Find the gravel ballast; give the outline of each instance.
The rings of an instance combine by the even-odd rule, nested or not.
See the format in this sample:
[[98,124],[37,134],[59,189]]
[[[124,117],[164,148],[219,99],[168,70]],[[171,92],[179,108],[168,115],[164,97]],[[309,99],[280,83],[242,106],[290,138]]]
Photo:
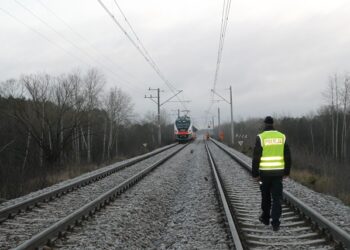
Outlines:
[[[271,250],[290,249],[310,249],[314,250],[319,249],[334,249],[334,244],[310,245],[308,238],[303,238],[295,239],[301,235],[312,234],[313,230],[309,227],[304,227],[304,225],[292,226],[291,223],[303,222],[298,218],[290,219],[292,216],[282,213],[280,230],[276,232],[272,230],[271,225],[266,226],[259,222],[258,218],[261,213],[260,203],[261,201],[261,195],[258,183],[252,178],[250,173],[227,154],[211,142],[209,142],[209,146],[226,190],[229,202],[235,209],[244,210],[243,215],[239,215],[237,219],[241,226],[242,231],[246,237],[242,238],[247,239],[248,249],[267,249]],[[264,244],[268,246],[259,246],[255,243],[248,242],[252,240]],[[254,235],[261,238],[251,238],[247,235]],[[256,232],[246,232],[247,229],[256,230]],[[296,233],[294,230],[298,230]]]
[[[335,197],[328,195],[316,192],[301,184],[289,178],[283,181],[284,189],[288,191],[309,206],[317,211],[330,221],[337,225],[341,228],[348,233],[350,233],[350,207],[345,205],[344,203]],[[251,164],[251,158],[221,143],[220,144],[231,152],[239,155],[239,157],[249,164]],[[293,168],[290,170],[293,171]]]
[[75,229],[75,232],[56,244],[65,249],[145,249],[229,249],[231,243],[227,235],[223,216],[217,198],[203,143],[197,140],[154,171],[129,190],[123,194],[104,210],[98,213],[81,227]]
[[42,203],[39,207],[35,207],[32,211],[19,214],[14,218],[1,223],[0,233],[0,249],[5,249],[12,248],[17,246],[56,222],[96,198],[100,195],[126,180],[135,174],[151,165],[162,158],[179,149],[183,145],[177,145],[175,147],[130,166],[89,185],[80,188],[48,203]]

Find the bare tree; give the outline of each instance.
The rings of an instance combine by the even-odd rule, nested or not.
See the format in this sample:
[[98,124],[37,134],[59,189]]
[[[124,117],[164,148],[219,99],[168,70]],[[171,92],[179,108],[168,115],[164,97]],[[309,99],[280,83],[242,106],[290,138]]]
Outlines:
[[[57,143],[56,147],[60,151],[59,157],[60,165],[63,161],[63,157],[64,147],[66,146],[65,139],[71,138],[72,135],[76,126],[75,120],[71,118],[69,114],[73,109],[75,102],[74,96],[76,91],[75,89],[77,86],[73,83],[71,81],[70,77],[63,75],[62,76],[55,78],[55,85],[51,86],[53,93],[52,97],[52,101],[55,105],[54,121],[54,126],[50,126],[56,128],[55,133],[55,138]],[[52,138],[53,131],[50,130],[50,138]],[[52,147],[52,141],[51,144],[51,149]]]
[[23,98],[24,96],[24,90],[23,86],[20,82],[15,79],[8,79],[8,80],[1,82],[0,83],[0,96],[7,98],[9,97],[18,98]]
[[329,78],[329,82],[328,89],[323,93],[330,108],[331,116],[331,146],[332,156],[336,159],[338,159],[338,152],[339,122],[339,110],[340,104],[338,80],[338,76],[339,75],[335,74],[333,76]]
[[[116,88],[113,88],[108,92],[107,97],[105,102],[106,112],[109,122],[109,131],[107,151],[108,153],[108,157],[111,158],[111,153],[113,144],[115,144],[115,154],[118,155],[118,139],[119,127],[128,123],[130,117],[132,113],[133,106],[131,103],[131,98],[127,95],[120,89]],[[114,135],[113,133],[114,130]]]
[[315,153],[315,139],[314,132],[313,123],[314,115],[313,113],[309,113],[306,118],[307,118],[307,120],[309,124],[310,129],[310,133],[311,143],[312,153]]
[[156,141],[156,139],[155,135],[156,131],[155,127],[157,123],[156,116],[157,115],[153,112],[150,112],[146,113],[143,123],[147,123],[151,125],[151,135],[152,141],[151,139],[152,145],[155,145]]
[[84,79],[84,94],[86,98],[87,125],[87,133],[86,137],[87,147],[87,162],[90,163],[91,161],[91,152],[92,138],[91,123],[91,119],[90,117],[93,110],[98,107],[99,103],[99,94],[100,94],[105,83],[105,80],[102,74],[96,69],[90,69],[87,73]]
[[7,148],[15,142],[14,138],[13,140],[12,140],[4,145],[0,147],[0,153],[4,151],[5,151],[6,147]]
[[349,75],[345,75],[344,77],[343,88],[341,92],[341,101],[343,108],[342,107],[343,116],[343,120],[341,138],[341,155],[342,159],[346,159],[347,155],[347,149],[346,145],[347,141],[347,115],[348,103],[350,95],[350,77]]
[[73,132],[72,145],[75,153],[74,155],[75,161],[76,163],[80,163],[80,151],[81,145],[80,138],[81,140],[80,131],[81,115],[82,115],[84,107],[84,95],[82,87],[82,80],[80,74],[81,73],[77,71],[68,75],[68,80],[73,87],[73,93],[72,102],[73,109],[75,114],[73,119],[75,124],[75,126]]
[[129,122],[132,115],[133,105],[132,105],[130,96],[129,96],[120,89],[118,89],[117,91],[116,89],[117,99],[117,107],[115,117],[115,123],[116,127],[115,138],[116,148],[115,152],[117,156],[119,153],[118,143],[119,139],[119,129],[121,125],[127,125]]
[[339,145],[338,141],[339,137],[339,109],[340,105],[339,91],[338,77],[335,73],[334,77],[335,95],[335,106],[336,114],[335,131],[335,159],[338,159],[339,155],[338,145]]
[[70,143],[77,134],[77,130],[79,118],[83,106],[81,97],[78,97],[79,82],[76,76],[72,75],[68,76],[63,75],[59,77],[52,77],[48,75],[31,75],[23,76],[21,80],[23,83],[30,97],[30,101],[26,103],[26,108],[17,108],[15,112],[15,116],[22,124],[30,135],[28,142],[32,139],[39,145],[40,151],[40,165],[43,166],[44,158],[50,162],[55,162],[58,158],[58,163],[62,164],[64,160],[64,150]]
[[[40,147],[40,166],[43,166],[44,160],[44,152],[45,144],[44,140],[45,128],[45,112],[46,104],[49,98],[49,86],[51,79],[50,75],[44,74],[46,75],[30,75],[22,76],[21,80],[24,85],[26,90],[31,98],[33,102],[34,110],[33,110],[36,115],[36,119],[27,114],[19,114],[17,117],[21,119],[24,125],[31,126],[27,128],[29,134],[30,132],[36,141]],[[36,121],[40,121],[40,132],[34,124]]]
[[106,158],[106,141],[107,133],[108,119],[108,115],[105,115],[104,124],[103,137],[102,156],[102,161],[105,161],[106,160],[105,156]]

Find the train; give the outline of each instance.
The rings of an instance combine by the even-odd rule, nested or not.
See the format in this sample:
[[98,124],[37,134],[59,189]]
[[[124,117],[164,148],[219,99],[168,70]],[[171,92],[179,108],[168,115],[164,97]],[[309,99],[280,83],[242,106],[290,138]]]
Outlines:
[[186,116],[181,116],[177,118],[174,124],[174,132],[175,140],[179,142],[187,142],[195,139],[196,138],[196,134],[195,133],[197,130],[193,125],[191,120],[189,116],[185,115]]

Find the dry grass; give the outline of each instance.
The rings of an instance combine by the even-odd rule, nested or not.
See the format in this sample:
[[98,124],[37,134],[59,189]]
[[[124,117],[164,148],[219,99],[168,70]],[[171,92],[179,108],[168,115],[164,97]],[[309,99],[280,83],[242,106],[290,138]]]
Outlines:
[[298,182],[306,186],[307,186],[316,191],[322,193],[330,194],[335,196],[342,200],[345,204],[350,205],[350,194],[344,190],[344,191],[339,190],[338,184],[338,180],[336,178],[328,176],[322,176],[314,173],[309,170],[292,169],[294,170],[292,171],[291,172],[291,177]]
[[35,175],[35,177],[25,178],[24,181],[21,181],[16,185],[9,186],[9,185],[0,186],[0,203],[6,201],[7,199],[11,199],[19,197],[40,189],[42,189],[55,184],[69,179],[74,178],[87,172],[93,171],[113,163],[119,161],[126,159],[125,157],[119,157],[121,158],[116,158],[104,164],[99,165],[95,164],[73,165],[69,165],[62,167],[58,169],[52,169],[49,171],[44,172],[40,175]]
[[46,177],[47,184],[48,186],[76,177],[87,172],[93,171],[101,167],[101,166],[90,164],[91,165],[77,166],[69,166],[62,170],[53,173],[49,173]]
[[90,172],[98,169],[126,159],[128,158],[126,157],[120,156],[122,157],[116,157],[113,159],[104,163],[99,165],[95,164],[73,165],[68,165],[66,166],[62,169],[47,174],[45,179],[46,181],[46,186],[50,186],[57,183],[70,179],[74,178],[88,172]]
[[350,194],[347,192],[343,192],[338,195],[339,197],[345,204],[350,206]]
[[46,176],[47,186],[50,186],[59,182],[74,178],[85,173],[96,170],[103,167],[114,163],[123,160],[128,159],[124,157],[120,157],[112,160],[101,165],[92,164],[78,165],[70,165],[65,167],[64,169],[50,173]]

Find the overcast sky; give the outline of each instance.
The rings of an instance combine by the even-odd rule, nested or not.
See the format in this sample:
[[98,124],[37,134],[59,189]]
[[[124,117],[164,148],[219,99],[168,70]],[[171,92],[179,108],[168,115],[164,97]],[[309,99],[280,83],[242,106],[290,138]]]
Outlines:
[[[228,87],[232,84],[233,92],[235,121],[251,117],[262,117],[269,114],[284,114],[299,116],[314,111],[324,103],[322,92],[326,87],[329,75],[336,73],[342,74],[350,71],[350,1],[346,0],[240,0],[232,1],[221,66],[216,89],[224,97],[229,97]],[[66,73],[78,68],[83,71],[90,67],[98,67],[107,77],[107,87],[118,86],[131,95],[135,106],[135,112],[141,116],[148,111],[156,111],[156,105],[143,96],[149,94],[148,87],[164,89],[160,97],[165,101],[172,93],[107,14],[97,0],[2,0],[0,7],[0,81],[10,78],[18,78],[22,74],[44,72],[55,75]],[[206,0],[179,0],[175,1],[163,0],[117,0],[138,35],[166,78],[178,89],[184,91],[181,99],[192,101],[186,104],[199,127],[204,127],[208,116],[206,110],[209,106],[216,64],[221,20],[222,1]],[[220,105],[223,121],[229,120],[229,105],[223,102],[213,104],[211,111],[215,115]],[[126,26],[113,0],[104,0],[104,2],[125,28]],[[163,106],[171,114],[176,108],[185,109],[179,103],[168,103]],[[56,30],[58,34],[46,26],[21,6],[21,4]],[[62,20],[70,26],[65,25]]]

